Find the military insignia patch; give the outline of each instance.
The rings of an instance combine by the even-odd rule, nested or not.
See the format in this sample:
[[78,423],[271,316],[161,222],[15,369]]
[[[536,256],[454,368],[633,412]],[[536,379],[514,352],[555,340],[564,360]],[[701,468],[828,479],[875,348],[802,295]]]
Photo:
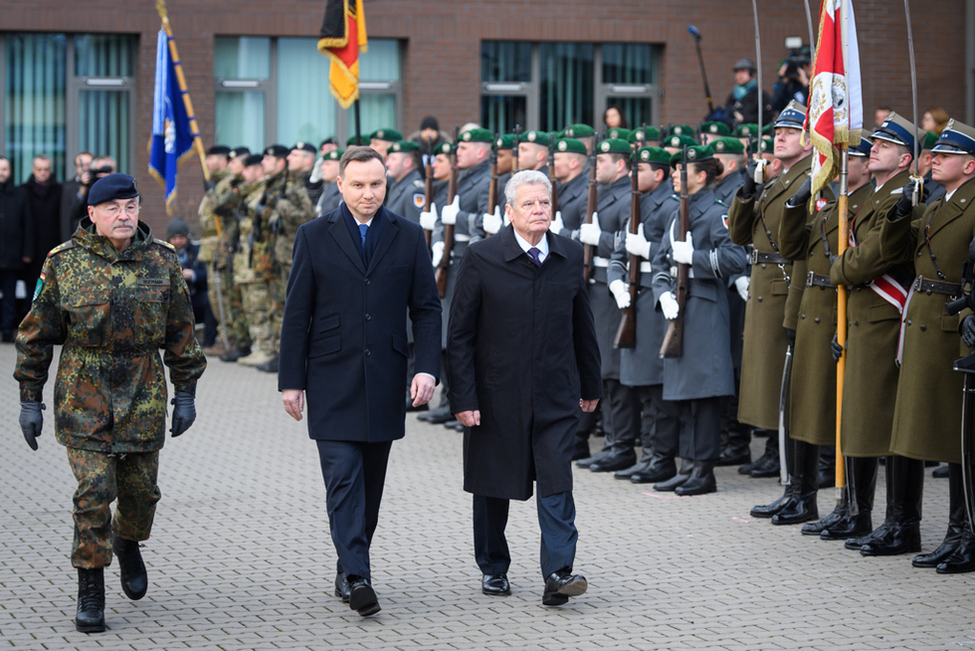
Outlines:
[[639,141],[645,140],[645,135],[643,131],[639,130],[634,133],[634,138]]
[[697,156],[697,151],[693,149],[689,149],[687,152],[687,158],[690,160],[695,160]]
[[601,151],[606,152],[610,151],[610,146],[611,146],[609,142],[603,142],[600,147]]
[[650,157],[650,152],[648,151],[642,151],[641,154],[641,160],[644,161],[649,161]]
[[727,215],[723,215],[721,219],[723,224],[727,231],[728,227],[728,217]]
[[574,131],[571,127],[567,129],[566,128],[565,135],[569,137],[574,137]]
[[462,138],[465,142],[470,141],[472,136],[470,132],[465,132],[462,136]]
[[421,193],[414,194],[412,199],[413,201],[413,205],[417,208],[422,208],[425,203],[425,194]]
[[714,147],[716,152],[724,152],[725,150],[725,145],[724,143],[719,141],[720,142],[715,143]]
[[567,148],[567,143],[563,141],[558,144],[559,151],[565,151]]
[[821,198],[816,201],[816,211],[818,212],[822,210],[826,205],[827,204],[827,200],[823,198]]
[[42,272],[36,283],[34,292],[31,301],[35,301],[40,294],[44,286],[46,275],[42,270]]

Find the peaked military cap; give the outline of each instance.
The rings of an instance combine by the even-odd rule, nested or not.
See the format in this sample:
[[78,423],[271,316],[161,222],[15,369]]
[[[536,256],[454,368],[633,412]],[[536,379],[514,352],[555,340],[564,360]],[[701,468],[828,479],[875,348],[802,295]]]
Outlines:
[[759,134],[759,128],[757,123],[746,123],[738,125],[736,132],[736,136],[740,138],[746,138],[757,137]]
[[744,154],[745,148],[741,141],[737,138],[729,137],[719,137],[709,144],[715,153],[724,154]]
[[780,114],[774,123],[774,128],[778,128],[803,129],[807,107],[793,99]]
[[905,118],[892,111],[887,116],[879,127],[875,130],[871,136],[873,140],[883,140],[907,147],[912,153],[919,131],[912,123]]
[[504,134],[506,135],[499,136],[495,142],[496,148],[499,150],[514,150],[514,134]]
[[671,154],[664,149],[657,147],[643,147],[634,154],[639,163],[670,165]]
[[714,135],[725,136],[730,136],[732,135],[730,127],[725,122],[715,121],[704,122],[702,126],[702,133],[706,133]]
[[371,134],[369,138],[371,140],[373,139],[392,142],[401,141],[403,138],[401,133],[394,129],[379,129]]
[[[493,135],[489,130],[482,128],[473,128],[459,134],[458,138],[459,142],[478,142],[489,143],[493,142]],[[523,133],[521,140],[525,140],[525,136]]]
[[620,127],[617,127],[608,130],[607,135],[607,139],[619,139],[627,142],[631,132],[631,130]]
[[851,146],[847,149],[850,156],[865,157],[869,157],[872,145],[871,141],[865,137],[861,137],[859,144],[855,146]]
[[[692,146],[687,146],[687,159],[689,163],[704,161],[713,158],[714,150],[709,146],[697,144]],[[682,162],[682,152],[678,152],[671,156],[670,161],[670,166],[675,167]]]
[[299,141],[292,147],[292,151],[299,150],[307,152],[312,154],[316,154],[318,150],[311,143],[307,143]]
[[406,140],[402,140],[393,143],[388,150],[394,153],[407,153],[419,151],[420,147],[418,142]]
[[952,119],[951,118],[935,145],[932,149],[932,153],[959,154],[966,154],[975,156],[975,129],[969,126]]
[[689,125],[683,124],[671,125],[669,136],[678,135],[688,136],[692,138],[695,137],[696,133],[695,129]]
[[91,187],[88,193],[88,205],[94,206],[117,199],[131,199],[139,196],[136,181],[132,176],[120,173],[114,173],[98,179]]
[[574,153],[587,154],[586,145],[579,140],[574,138],[561,138],[555,142],[555,152],[569,152]]
[[250,150],[246,147],[243,146],[232,149],[229,155],[230,158],[236,158],[245,157],[251,154]]
[[222,145],[214,145],[209,148],[206,153],[208,155],[206,156],[215,155],[229,156],[231,150],[229,147]]
[[266,148],[263,153],[266,156],[273,156],[279,158],[287,158],[291,150],[283,145],[278,144],[274,144]]
[[543,146],[547,148],[550,142],[550,136],[547,132],[536,130],[531,130],[521,134],[520,141],[522,143],[526,142]]
[[631,132],[627,140],[632,144],[641,141],[649,141],[647,140],[660,141],[661,133],[659,128],[652,126],[648,126],[635,129]]
[[682,148],[684,145],[691,146],[699,144],[694,138],[686,135],[671,135],[660,144],[664,147]]
[[598,153],[612,153],[631,154],[631,148],[628,142],[625,140],[617,138],[609,138],[599,143],[597,150]]
[[263,156],[260,154],[248,154],[244,160],[244,166],[248,167],[261,164],[263,160]]
[[568,126],[562,133],[562,137],[575,138],[595,137],[595,131],[591,126],[581,123],[576,123]]

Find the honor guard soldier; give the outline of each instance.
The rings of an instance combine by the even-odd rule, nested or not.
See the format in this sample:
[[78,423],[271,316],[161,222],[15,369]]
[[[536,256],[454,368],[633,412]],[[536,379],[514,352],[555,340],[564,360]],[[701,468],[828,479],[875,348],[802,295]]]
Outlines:
[[[914,557],[915,567],[936,567],[939,574],[975,571],[975,539],[966,513],[962,463],[971,464],[971,459],[963,457],[960,436],[962,425],[961,374],[951,370],[955,359],[970,352],[975,339],[975,320],[968,311],[959,329],[960,315],[949,315],[945,304],[963,293],[961,272],[975,234],[975,129],[951,119],[932,150],[932,178],[945,187],[945,196],[931,205],[912,208],[913,183],[907,186],[881,226],[882,255],[886,258],[900,257],[913,259],[916,276],[904,309],[900,381],[897,386],[890,453],[913,460],[935,460],[949,463],[949,525],[943,543],[931,553]],[[905,548],[921,541],[912,534],[920,513],[923,474],[915,469],[909,477],[897,478],[905,483],[903,499],[897,505],[895,526],[910,527]],[[909,218],[922,210],[923,214],[912,222]],[[960,329],[963,343],[957,340]]]
[[702,144],[708,145],[720,138],[733,136],[730,127],[724,122],[714,121],[704,122],[701,126],[701,138]]
[[675,459],[679,451],[679,427],[677,403],[663,399],[663,361],[659,354],[668,323],[656,307],[656,299],[652,290],[653,275],[650,263],[659,247],[677,204],[670,175],[670,154],[657,147],[643,147],[635,155],[638,167],[638,188],[640,192],[640,226],[637,233],[632,233],[627,219],[625,240],[621,239],[613,253],[607,272],[609,289],[621,310],[630,307],[631,295],[628,287],[629,267],[636,258],[640,264],[639,285],[635,307],[636,330],[635,347],[620,349],[620,382],[637,390],[642,407],[641,438],[643,453],[639,462],[614,474],[616,479],[628,479],[634,483],[653,483],[669,480],[677,474]]
[[606,136],[607,139],[618,139],[623,140],[629,143],[632,130],[621,127],[615,127],[608,130]]
[[594,128],[588,125],[581,123],[576,123],[568,126],[561,134],[563,138],[570,138],[578,140],[585,145],[587,155],[591,154],[595,145],[596,134]]
[[398,131],[390,128],[380,129],[372,133],[369,137],[369,144],[368,146],[380,153],[384,159],[387,157],[390,146],[395,142],[403,140],[402,134]]
[[388,189],[385,204],[387,209],[414,222],[419,224],[419,216],[424,207],[425,195],[425,184],[421,171],[420,144],[413,141],[400,141],[392,144],[389,149],[386,160],[387,170],[394,184]]
[[557,195],[559,209],[553,222],[553,231],[564,236],[571,236],[571,231],[578,230],[585,219],[588,183],[588,162],[586,148],[582,140],[571,138],[563,138],[555,141],[554,164],[554,173],[559,183]]
[[[710,145],[714,152],[714,157],[722,163],[723,170],[716,183],[713,190],[718,200],[729,207],[738,190],[744,182],[744,174],[747,164],[745,148],[738,139],[729,137],[718,137],[712,139]],[[723,122],[713,123],[726,126]]]
[[321,170],[323,189],[316,207],[316,216],[321,216],[337,208],[342,199],[337,186],[337,180],[339,173],[339,161],[346,150],[336,149],[325,153],[318,164]]
[[671,135],[665,137],[661,145],[671,156],[681,152],[685,146],[691,147],[698,144],[696,140],[689,136]]
[[542,131],[532,130],[521,134],[518,152],[518,162],[519,170],[533,170],[548,175],[548,163],[550,138],[549,134]]
[[[74,496],[74,538],[70,562],[78,569],[79,585],[75,626],[81,632],[105,631],[104,567],[111,564],[113,553],[119,560],[122,589],[131,600],[142,599],[148,588],[148,578],[139,543],[149,538],[160,493],[157,483],[159,452],[165,441],[167,390],[162,363],[168,366],[174,391],[171,433],[176,438],[195,422],[195,387],[207,364],[196,339],[189,293],[173,246],[153,238],[149,226],[139,220],[139,195],[133,177],[113,173],[94,182],[88,194],[88,217],[83,219],[71,240],[53,249],[44,264],[29,313],[20,326],[16,344],[18,355],[14,376],[20,384],[21,413],[20,422],[26,441],[34,450],[43,428],[43,393],[55,345],[62,345],[55,385],[55,437],[64,446],[78,486]],[[117,497],[118,505],[113,517],[110,506]]]
[[[228,168],[232,151],[228,146],[214,145],[207,150],[205,162],[210,176],[209,182],[198,210],[198,216],[202,234],[198,259],[206,264],[208,273],[215,281],[216,266],[215,259],[220,257],[219,251],[222,231],[213,212],[213,206],[220,189],[221,183],[228,179],[232,178],[233,174]],[[208,286],[211,307],[217,311],[218,303],[216,293],[218,284],[212,281]],[[223,337],[230,339],[228,324],[221,323],[217,326],[221,329]],[[207,354],[219,354],[226,352],[215,345],[207,350]]]
[[661,133],[659,128],[652,126],[645,126],[632,130],[627,140],[633,146],[640,144],[640,147],[658,147],[661,137]]
[[589,285],[590,301],[595,321],[599,345],[606,402],[603,406],[605,437],[604,447],[594,456],[577,461],[577,465],[598,472],[619,471],[630,467],[636,463],[635,444],[640,432],[640,403],[637,391],[620,383],[620,350],[612,346],[622,315],[607,287],[607,271],[617,236],[622,238],[629,215],[631,182],[629,176],[631,151],[628,141],[621,139],[607,139],[598,144],[596,162],[596,179],[600,186],[596,211],[591,224],[583,223],[578,231],[572,231],[572,238],[594,247],[594,265],[593,282]]
[[930,205],[942,197],[945,193],[944,186],[932,179],[931,165],[932,161],[932,150],[938,139],[938,135],[929,131],[925,131],[924,145],[920,147],[919,160],[919,174],[924,180],[925,195],[927,196],[926,205]]
[[499,197],[503,196],[503,192],[508,180],[510,180],[516,156],[514,152],[514,134],[506,134],[498,137],[495,143],[495,149],[497,156],[498,189]]

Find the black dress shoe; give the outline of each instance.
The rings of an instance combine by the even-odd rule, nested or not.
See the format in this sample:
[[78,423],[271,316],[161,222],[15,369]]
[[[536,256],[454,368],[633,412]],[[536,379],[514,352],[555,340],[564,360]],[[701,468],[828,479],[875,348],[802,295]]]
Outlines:
[[691,476],[684,482],[675,488],[676,495],[686,496],[701,495],[716,492],[716,481],[713,473],[714,461],[696,461]]
[[641,484],[663,482],[673,478],[677,475],[677,468],[675,460],[673,457],[654,456],[646,470],[639,471],[630,476],[630,482],[637,484]]
[[445,407],[438,407],[438,408],[418,416],[417,420],[428,423],[435,424],[443,424],[451,420],[455,420],[449,409]]
[[788,504],[792,497],[792,494],[787,485],[782,496],[768,505],[760,505],[753,507],[750,511],[751,517],[764,518],[771,518],[780,511]]
[[735,449],[731,447],[725,447],[722,451],[715,465],[723,467],[726,466],[744,465],[751,463],[751,453],[749,448]]
[[764,454],[758,461],[754,463],[751,469],[748,473],[752,478],[763,478],[778,477],[780,474],[780,460],[777,450],[775,454]]
[[103,568],[87,569],[78,567],[79,583],[79,588],[75,623],[77,631],[88,633],[105,631],[106,627],[104,619],[105,597]]
[[859,551],[865,545],[882,539],[886,535],[889,528],[894,525],[889,521],[885,520],[877,529],[865,535],[850,538],[845,541],[844,546],[847,549]]
[[148,585],[146,568],[142,558],[138,542],[118,538],[113,533],[112,537],[114,554],[119,560],[121,583],[122,590],[130,600],[139,600],[145,596]]
[[623,480],[630,479],[632,475],[646,471],[652,465],[653,461],[652,455],[645,452],[640,461],[624,469],[616,471],[613,478]]
[[800,532],[804,535],[817,536],[821,536],[822,532],[840,523],[841,520],[849,514],[849,508],[845,501],[835,506],[832,512],[824,518],[815,522],[809,522],[803,525]]
[[798,524],[818,519],[818,514],[817,493],[815,492],[798,495],[800,494],[795,494],[778,512],[772,516],[771,521],[773,525],[787,525]]
[[612,472],[625,469],[630,467],[636,463],[636,452],[632,449],[618,451],[604,459],[590,464],[589,470],[593,472]]
[[482,577],[482,593],[491,596],[506,596],[511,594],[510,585],[505,573],[498,574],[484,574]]
[[343,603],[349,603],[350,599],[350,586],[348,581],[344,572],[337,572],[335,580],[335,596],[341,598]]
[[873,531],[871,512],[867,511],[862,511],[856,515],[848,514],[837,522],[822,531],[820,537],[823,540],[845,540],[867,534]]
[[348,577],[349,591],[349,605],[352,610],[356,610],[361,617],[369,616],[378,613],[381,609],[376,595],[368,579],[361,577],[351,575]]
[[885,535],[860,547],[860,553],[864,556],[887,556],[919,552],[921,548],[920,528],[918,522],[911,523],[897,523],[890,526]]
[[946,574],[965,573],[975,571],[975,538],[971,533],[967,527],[962,539],[951,556],[937,566],[936,571],[940,574]]
[[611,448],[605,447],[589,457],[576,461],[576,466],[582,468],[588,468],[593,464],[606,458],[612,454]]
[[270,373],[277,373],[279,366],[279,356],[275,355],[272,359],[265,363],[256,365],[255,368],[260,371]]
[[584,576],[571,574],[571,568],[565,568],[551,574],[546,578],[542,601],[543,605],[553,606],[565,604],[570,596],[578,596],[584,594],[589,586]]
[[251,354],[251,350],[250,347],[238,347],[229,352],[221,354],[219,357],[220,360],[226,362],[235,362],[239,359],[247,356]]
[[659,482],[653,485],[654,490],[662,492],[668,492],[675,491],[677,487],[681,485],[690,479],[694,468],[693,462],[686,460],[682,460],[680,471],[668,480]]

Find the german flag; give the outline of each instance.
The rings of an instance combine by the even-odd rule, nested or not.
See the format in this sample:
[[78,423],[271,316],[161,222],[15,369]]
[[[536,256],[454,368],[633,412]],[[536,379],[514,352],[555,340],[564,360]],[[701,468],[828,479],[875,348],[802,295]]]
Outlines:
[[325,14],[320,32],[318,47],[319,51],[330,59],[330,89],[342,108],[348,109],[359,96],[359,52],[367,52],[367,38],[363,5],[363,0],[326,0]]

